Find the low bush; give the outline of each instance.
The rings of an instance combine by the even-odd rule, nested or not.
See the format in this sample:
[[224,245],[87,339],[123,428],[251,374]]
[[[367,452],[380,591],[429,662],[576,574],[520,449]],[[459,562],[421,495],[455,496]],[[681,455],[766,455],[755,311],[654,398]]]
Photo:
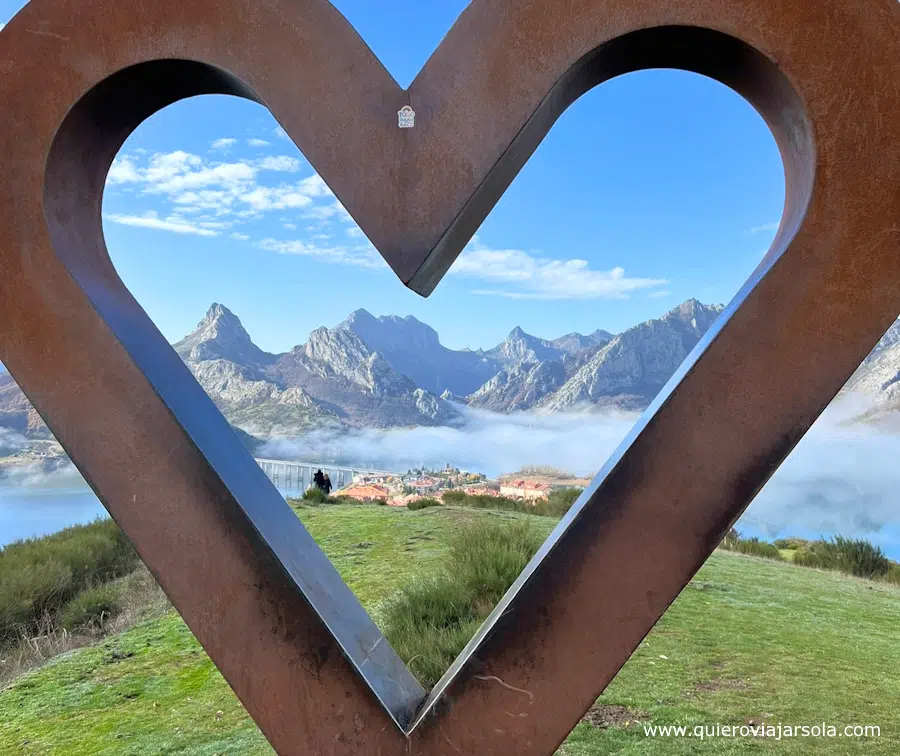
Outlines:
[[326,503],[329,498],[323,490],[314,486],[305,491],[301,497],[303,502],[308,505],[314,505]]
[[798,550],[806,547],[808,542],[799,538],[783,538],[774,540],[774,544],[778,549],[787,550]]
[[581,494],[582,488],[563,488],[552,490],[546,499],[526,500],[480,494],[468,494],[463,491],[454,490],[446,491],[443,496],[443,502],[449,505],[462,506],[481,509],[518,512],[560,518],[567,512]]
[[893,584],[900,585],[900,564],[892,563],[884,577],[886,581]]
[[534,513],[536,514],[560,518],[565,515],[582,493],[583,489],[577,488],[563,488],[551,490],[547,499],[534,502]]
[[363,505],[375,503],[379,503],[384,500],[378,500],[374,502],[363,500],[348,496],[339,495],[332,496],[325,499],[325,503],[332,504],[355,505]]
[[720,544],[720,547],[725,550],[780,561],[782,561],[782,557],[777,546],[771,543],[761,541],[758,537],[748,538],[743,538],[737,530],[731,528]]
[[382,624],[386,637],[424,686],[433,686],[472,637],[479,626],[522,571],[543,541],[543,535],[526,521],[491,518],[463,525],[452,535],[445,560],[426,575],[420,575],[388,599],[381,607]]
[[478,509],[487,509],[503,511],[518,511],[521,507],[521,502],[510,498],[483,494],[469,494],[464,491],[456,490],[446,490],[443,495],[443,503],[456,506],[463,506]]
[[133,571],[140,561],[131,543],[111,519],[102,519],[87,525],[74,526],[46,537],[13,542],[0,550],[0,646],[6,645],[24,635],[31,635],[48,616],[55,621],[62,607],[87,588],[121,577]]
[[430,497],[426,497],[408,502],[406,507],[410,510],[415,511],[432,507],[441,506],[441,501]]
[[61,609],[59,622],[60,626],[70,632],[95,627],[101,627],[107,621],[113,618],[120,610],[122,602],[118,587],[109,583],[86,588]]
[[837,536],[828,541],[823,539],[811,542],[804,548],[797,550],[794,559],[794,565],[839,571],[862,578],[885,578],[891,570],[891,564],[880,548],[863,539],[853,539]]

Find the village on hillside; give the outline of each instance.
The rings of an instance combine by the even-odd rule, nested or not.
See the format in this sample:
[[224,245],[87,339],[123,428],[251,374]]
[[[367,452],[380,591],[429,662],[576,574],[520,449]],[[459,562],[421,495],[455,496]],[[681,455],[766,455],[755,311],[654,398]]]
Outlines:
[[579,478],[552,468],[528,467],[517,472],[502,475],[496,479],[490,479],[481,473],[463,471],[448,464],[440,470],[412,469],[402,475],[374,474],[355,475],[350,486],[338,490],[335,495],[348,497],[362,501],[383,501],[392,506],[404,506],[424,498],[440,499],[449,491],[462,492],[470,495],[493,496],[529,501],[546,500],[552,490],[561,488],[586,487],[590,481],[586,478]]

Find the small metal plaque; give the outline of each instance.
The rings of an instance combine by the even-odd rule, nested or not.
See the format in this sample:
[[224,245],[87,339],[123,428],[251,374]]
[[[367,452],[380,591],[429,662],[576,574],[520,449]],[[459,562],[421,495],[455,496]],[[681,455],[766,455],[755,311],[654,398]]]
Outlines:
[[413,128],[415,124],[415,111],[408,105],[403,107],[398,111],[399,127],[402,128]]

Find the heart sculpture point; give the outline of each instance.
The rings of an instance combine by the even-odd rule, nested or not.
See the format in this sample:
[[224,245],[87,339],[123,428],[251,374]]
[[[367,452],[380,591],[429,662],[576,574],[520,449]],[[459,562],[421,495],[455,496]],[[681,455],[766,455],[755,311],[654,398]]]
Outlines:
[[[622,0],[473,0],[407,91],[398,86],[344,18],[326,0],[164,0],[135,4],[93,0],[33,0],[0,32],[0,357],[122,529],[279,754],[546,755],[554,751],[900,311],[900,5],[894,0]],[[106,173],[124,140],[144,119],[180,98],[222,92],[254,99],[268,107],[402,281],[421,294],[429,294],[562,111],[585,91],[619,74],[654,67],[680,68],[713,77],[749,99],[772,129],[785,164],[786,204],[779,232],[765,259],[565,518],[438,686],[427,696],[120,279],[108,257],[100,223]],[[416,113],[414,127],[398,129],[397,112],[408,104]]]

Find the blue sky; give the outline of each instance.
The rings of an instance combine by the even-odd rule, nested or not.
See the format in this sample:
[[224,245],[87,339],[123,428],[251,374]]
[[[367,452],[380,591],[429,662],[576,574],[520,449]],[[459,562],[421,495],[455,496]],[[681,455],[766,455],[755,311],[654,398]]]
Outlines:
[[[112,170],[104,202],[106,242],[121,276],[169,340],[179,339],[194,326],[212,301],[222,302],[237,313],[261,348],[280,352],[304,341],[312,328],[335,324],[359,306],[378,314],[412,314],[436,327],[448,347],[490,347],[515,326],[551,338],[570,331],[619,330],[662,313],[690,296],[705,302],[727,302],[756,265],[772,239],[784,202],[783,169],[773,138],[759,116],[739,96],[715,82],[685,72],[651,71],[618,78],[588,93],[565,113],[481,228],[476,238],[429,300],[407,291],[387,268],[328,189],[263,107],[233,98],[203,97],[176,104],[144,123],[127,142]],[[440,2],[338,0],[334,2],[403,86],[409,83],[467,3],[456,0]],[[0,0],[0,22],[10,19],[23,3]]]

